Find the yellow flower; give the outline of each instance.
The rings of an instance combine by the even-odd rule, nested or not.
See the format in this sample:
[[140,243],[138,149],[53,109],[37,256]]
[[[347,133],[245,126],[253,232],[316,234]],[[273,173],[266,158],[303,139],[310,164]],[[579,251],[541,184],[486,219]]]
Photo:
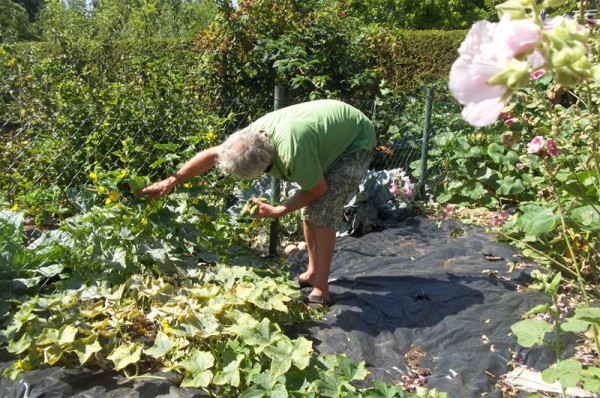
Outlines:
[[206,137],[207,140],[211,141],[215,140],[217,136],[216,135],[215,133],[211,131],[211,132],[206,133],[205,137]]
[[192,185],[188,182],[184,183],[184,185],[185,188],[190,188],[191,186]]
[[93,181],[97,181],[97,174],[93,172],[91,172],[90,171],[89,176]]
[[22,370],[27,371],[32,369],[32,365],[30,363],[24,362],[19,359],[17,362],[17,368]]
[[126,174],[126,170],[122,169],[120,173],[119,178],[121,178],[121,179],[125,177],[127,173]]
[[105,201],[105,205],[106,203],[107,205],[114,202],[117,202],[119,198],[119,194],[116,191],[112,190],[109,193],[109,195]]
[[161,324],[163,328],[163,332],[168,335],[171,330],[171,328],[167,319],[163,318],[161,321]]
[[16,204],[9,209],[12,211],[18,211],[19,207],[18,204]]
[[5,64],[5,66],[9,67],[13,66],[16,62],[16,59],[14,58],[12,58],[8,60]]
[[103,186],[98,186],[98,191],[100,194],[104,193],[105,189]]
[[194,205],[197,205],[199,202],[198,198],[196,197],[194,197],[192,201]]

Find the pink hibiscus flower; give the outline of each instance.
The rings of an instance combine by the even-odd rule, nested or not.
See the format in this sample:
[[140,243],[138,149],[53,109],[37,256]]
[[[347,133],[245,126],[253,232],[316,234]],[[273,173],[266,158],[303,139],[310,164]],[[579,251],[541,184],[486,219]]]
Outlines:
[[546,142],[546,149],[549,155],[555,157],[557,157],[559,152],[558,149],[557,142],[552,139],[548,139]]
[[450,88],[455,98],[465,106],[462,113],[464,119],[472,125],[482,127],[494,123],[510,97],[509,88],[501,84],[493,85],[488,84],[491,78],[509,70],[509,63],[518,63],[515,57],[529,52],[537,46],[541,38],[541,28],[530,20],[511,20],[510,15],[506,13],[498,23],[491,23],[487,21],[480,21],[474,24],[459,49],[459,57],[452,66],[450,73]]
[[528,142],[527,151],[528,153],[533,154],[538,154],[542,152],[544,150],[545,146],[545,139],[541,136],[536,136],[529,144]]

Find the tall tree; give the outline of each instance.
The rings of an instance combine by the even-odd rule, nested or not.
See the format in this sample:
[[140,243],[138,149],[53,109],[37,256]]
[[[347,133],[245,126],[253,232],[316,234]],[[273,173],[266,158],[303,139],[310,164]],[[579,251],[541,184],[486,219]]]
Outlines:
[[26,9],[11,0],[0,0],[0,43],[9,43],[26,40],[34,40],[36,37],[34,30],[31,24]]
[[12,0],[15,2],[26,10],[29,17],[30,22],[33,22],[37,20],[37,16],[39,12],[44,5],[44,0]]

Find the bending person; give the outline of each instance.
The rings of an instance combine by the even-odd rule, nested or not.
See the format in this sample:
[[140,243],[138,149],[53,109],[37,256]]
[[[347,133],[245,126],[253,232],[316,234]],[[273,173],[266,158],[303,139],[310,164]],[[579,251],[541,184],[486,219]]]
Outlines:
[[252,179],[264,173],[274,177],[297,183],[301,188],[297,193],[276,207],[253,198],[258,210],[251,216],[258,218],[275,218],[300,209],[309,258],[307,270],[297,277],[301,286],[313,286],[308,298],[309,303],[328,305],[330,301],[328,279],[336,241],[336,231],[343,214],[343,207],[357,190],[367,168],[375,142],[374,128],[368,118],[354,107],[336,100],[318,100],[290,106],[267,114],[254,122],[250,126],[231,135],[222,144],[199,152],[172,176],[144,188],[140,193],[152,200],[168,195],[176,185],[183,182],[216,166],[226,174],[242,179]]

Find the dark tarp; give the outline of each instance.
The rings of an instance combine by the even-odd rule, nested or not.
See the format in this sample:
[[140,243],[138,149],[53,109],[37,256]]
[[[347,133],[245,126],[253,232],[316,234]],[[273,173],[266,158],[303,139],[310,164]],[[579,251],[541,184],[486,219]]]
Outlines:
[[[518,346],[515,337],[510,335],[510,326],[520,319],[521,315],[539,303],[549,301],[543,294],[525,289],[521,283],[528,271],[508,272],[507,261],[520,261],[515,251],[478,228],[466,226],[456,221],[443,221],[414,217],[359,238],[350,236],[340,237],[332,265],[331,282],[332,296],[336,303],[323,319],[299,327],[294,333],[301,334],[314,341],[316,350],[323,354],[344,353],[353,361],[365,361],[372,377],[388,382],[403,381],[402,376],[417,366],[430,371],[425,388],[448,392],[449,397],[501,397],[499,389],[495,387],[498,378],[510,370],[507,364],[512,358],[511,350],[520,353],[526,365],[543,369],[553,362],[552,351],[547,348],[522,349]],[[56,368],[24,372],[16,383],[2,378],[0,385],[0,397],[78,397],[82,398],[117,397],[197,397],[206,395],[198,390],[174,387],[166,381],[142,379],[130,380],[112,373]],[[306,262],[306,252],[300,252],[290,258],[291,267],[299,273]],[[421,354],[417,363],[406,355],[412,352]]]
[[[531,267],[510,272],[507,261],[522,262],[516,251],[481,229],[450,220],[434,220],[415,216],[395,227],[373,232],[359,238],[347,236],[339,239],[331,270],[330,287],[334,304],[324,319],[298,332],[314,341],[316,349],[322,354],[345,353],[353,361],[365,361],[373,377],[388,382],[404,382],[402,377],[418,367],[430,370],[425,387],[447,392],[449,397],[501,397],[500,389],[495,386],[500,377],[510,370],[508,363],[516,352],[518,361],[541,370],[555,361],[550,348],[525,349],[519,346],[510,330],[511,325],[520,320],[523,314],[538,304],[549,302],[549,298],[540,292],[528,290],[525,286]],[[306,260],[304,253],[293,259],[299,273]],[[415,365],[414,350],[422,357]]]

